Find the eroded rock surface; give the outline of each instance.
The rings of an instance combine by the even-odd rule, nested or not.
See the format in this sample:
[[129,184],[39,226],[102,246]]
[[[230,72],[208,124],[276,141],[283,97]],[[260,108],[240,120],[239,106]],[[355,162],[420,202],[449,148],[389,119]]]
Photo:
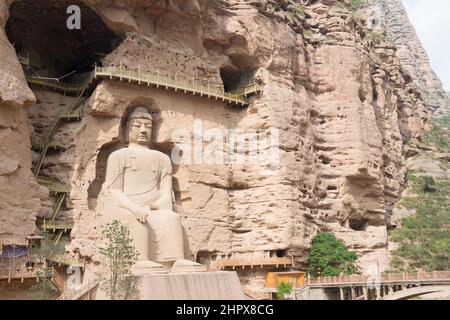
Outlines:
[[7,39],[3,29],[8,18],[8,11],[9,1],[0,1],[0,8],[0,239],[5,245],[16,244],[22,245],[26,243],[25,237],[31,234],[36,230],[35,217],[41,209],[41,198],[45,198],[45,191],[40,188],[33,176],[31,169],[32,163],[31,159],[30,126],[28,120],[27,110],[35,101],[34,95],[28,87],[20,64],[16,56],[14,49]]
[[[263,94],[251,98],[249,107],[244,109],[232,108],[220,102],[159,89],[106,80],[100,83],[82,108],[83,121],[62,127],[57,137],[67,143],[66,153],[50,156],[44,164],[43,173],[72,186],[64,215],[75,222],[70,250],[97,261],[96,242],[100,237],[96,210],[98,194],[103,181],[107,156],[121,146],[121,121],[131,106],[151,105],[158,117],[156,142],[161,151],[168,153],[177,141],[172,133],[181,128],[193,135],[195,121],[201,121],[203,129],[259,129],[270,137],[278,129],[280,142],[279,163],[276,168],[268,168],[266,163],[246,164],[214,164],[196,163],[174,167],[174,186],[177,212],[182,216],[190,255],[207,264],[217,255],[262,256],[268,252],[294,256],[297,268],[305,267],[312,237],[320,231],[332,231],[352,249],[358,252],[360,266],[364,269],[378,262],[383,270],[387,263],[387,229],[390,214],[404,189],[406,145],[420,140],[427,117],[421,89],[399,61],[398,48],[385,37],[378,36],[365,27],[370,17],[365,9],[353,11],[345,1],[303,1],[132,1],[85,0],[115,34],[124,36],[124,41],[103,59],[103,65],[163,75],[179,80],[193,80],[226,89],[253,77],[262,88]],[[1,78],[10,77],[0,83],[1,109],[4,101],[14,101],[22,107],[4,126],[15,140],[12,124],[23,118],[23,144],[6,149],[22,156],[8,156],[0,167],[0,178],[16,173],[22,165],[26,175],[14,180],[37,190],[30,171],[31,161],[28,120],[24,106],[32,104],[34,97],[27,87],[13,50],[3,35],[0,50],[6,54],[0,57]],[[39,92],[40,100],[29,113],[37,137],[44,132],[54,116],[54,107],[69,102],[67,97]],[[28,219],[40,210],[41,202],[27,190],[29,206],[22,203],[9,206]],[[0,218],[7,219],[9,228],[14,228],[17,217],[13,211],[3,211]],[[52,203],[43,195],[41,216],[48,216]],[[241,275],[251,287],[251,276],[246,272]],[[11,189],[0,190],[0,196],[6,198]],[[263,276],[255,273],[258,283],[262,284]],[[13,90],[5,90],[10,83],[16,83]],[[58,101],[55,105],[47,103],[46,98]],[[1,13],[8,13],[5,5]]]

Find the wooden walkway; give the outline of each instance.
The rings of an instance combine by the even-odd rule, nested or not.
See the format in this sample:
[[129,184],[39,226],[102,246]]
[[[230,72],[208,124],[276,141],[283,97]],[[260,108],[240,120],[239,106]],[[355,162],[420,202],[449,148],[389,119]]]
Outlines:
[[212,262],[210,267],[210,271],[215,271],[229,269],[233,269],[240,268],[244,269],[248,267],[252,269],[255,268],[274,267],[278,268],[281,267],[285,268],[294,266],[293,257],[268,257],[266,258],[223,258]]
[[9,284],[13,281],[19,281],[23,283],[26,280],[32,280],[39,281],[39,278],[44,276],[50,279],[53,284],[58,290],[62,294],[65,290],[65,280],[61,276],[56,270],[55,268],[48,268],[44,270],[45,274],[43,276],[38,274],[43,271],[36,269],[14,268],[7,269],[0,269],[0,281],[7,281]]
[[[38,277],[38,270],[36,269],[18,268],[10,268],[6,269],[0,269],[0,280],[7,280],[9,284],[12,280],[19,280],[22,282],[27,279],[37,279]],[[46,276],[52,276],[53,272],[52,269],[47,269],[46,272]]]
[[52,89],[59,92],[70,95],[77,95],[79,91],[83,89],[83,84],[69,84],[57,81],[56,79],[47,79],[40,77],[32,76],[28,76],[27,74],[26,79],[26,81],[31,85],[40,86]]
[[19,280],[22,282],[27,279],[35,279],[37,278],[36,274],[36,270],[32,269],[18,268],[11,268],[7,269],[0,269],[0,281],[3,280],[7,280],[9,284],[12,280]]
[[98,78],[114,80],[142,85],[150,86],[187,94],[191,94],[195,96],[199,96],[214,100],[222,101],[229,104],[245,107],[250,103],[244,98],[254,94],[262,93],[260,87],[255,83],[246,86],[234,92],[225,92],[224,89],[209,83],[205,84],[194,79],[190,81],[174,79],[168,77],[141,71],[139,70],[126,70],[122,68],[112,67],[96,67],[94,73],[96,79]]

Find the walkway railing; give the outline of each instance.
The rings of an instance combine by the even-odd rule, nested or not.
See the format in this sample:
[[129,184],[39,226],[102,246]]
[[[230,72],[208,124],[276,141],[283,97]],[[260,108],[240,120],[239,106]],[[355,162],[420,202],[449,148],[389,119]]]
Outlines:
[[293,257],[269,257],[267,258],[226,258],[213,261],[210,267],[210,270],[223,270],[226,268],[231,268],[235,269],[240,266],[243,270],[246,267],[254,268],[255,267],[275,266],[276,267],[283,266],[284,268],[294,265]]
[[15,268],[11,268],[9,269],[0,269],[0,280],[9,280],[7,281],[14,280],[12,279],[19,280],[18,279],[23,281],[25,279],[36,278],[36,271],[33,269]]
[[[407,283],[421,283],[425,282],[430,283],[450,282],[450,271],[436,271],[434,272],[398,273],[391,273],[381,274],[379,279],[375,279],[382,284]],[[318,287],[327,286],[366,285],[371,283],[375,280],[374,277],[354,275],[352,276],[323,277],[315,279],[307,279],[304,284],[304,286],[311,286]]]
[[[38,277],[39,270],[35,269],[19,268],[10,268],[6,269],[0,269],[0,280],[8,280],[9,283],[12,280],[21,280],[22,282],[26,279],[37,279]],[[46,269],[47,275],[47,276],[51,276],[52,274],[52,270],[50,269]]]
[[52,275],[51,280],[60,293],[63,293],[65,290],[66,284],[65,286],[65,281],[60,275],[55,268],[52,268]]
[[62,83],[54,79],[45,79],[41,77],[30,76],[26,76],[26,81],[30,84],[41,86],[49,88],[66,93],[73,94],[77,94],[83,88],[83,84],[74,84],[76,85],[70,84]]
[[42,224],[40,225],[43,230],[48,231],[50,231],[49,230],[54,232],[57,231],[62,231],[66,232],[73,229],[74,224],[73,223],[59,222],[49,222],[44,219]]
[[95,67],[95,78],[107,78],[122,81],[133,82],[141,85],[154,86],[158,88],[170,89],[181,92],[197,95],[211,99],[220,100],[232,104],[243,106],[247,106],[249,102],[243,98],[253,93],[257,93],[262,92],[257,84],[251,84],[240,90],[235,92],[225,92],[224,88],[213,85],[208,82],[206,85],[202,82],[194,80],[173,79],[169,77],[142,71],[140,70],[127,70],[120,67]]
[[87,294],[88,294],[100,284],[100,281],[96,280],[92,280],[94,281],[90,281],[79,289],[75,291],[69,292],[67,292],[60,296],[57,300],[78,300],[80,299]]

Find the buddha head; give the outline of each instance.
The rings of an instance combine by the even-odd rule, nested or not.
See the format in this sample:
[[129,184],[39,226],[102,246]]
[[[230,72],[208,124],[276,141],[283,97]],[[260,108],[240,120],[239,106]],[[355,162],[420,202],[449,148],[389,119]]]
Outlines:
[[127,135],[128,143],[133,144],[137,144],[145,146],[150,146],[152,139],[152,134],[153,118],[150,112],[146,108],[142,107],[138,107],[131,113],[127,120]]

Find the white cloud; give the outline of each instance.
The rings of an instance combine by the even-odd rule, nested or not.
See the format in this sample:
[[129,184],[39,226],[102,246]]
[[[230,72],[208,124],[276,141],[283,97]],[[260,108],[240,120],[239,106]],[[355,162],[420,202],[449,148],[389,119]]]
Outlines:
[[450,60],[449,56],[450,50],[450,0],[402,0],[405,6],[411,21],[415,28],[417,33],[429,55],[432,67],[442,81],[446,90],[450,92]]

